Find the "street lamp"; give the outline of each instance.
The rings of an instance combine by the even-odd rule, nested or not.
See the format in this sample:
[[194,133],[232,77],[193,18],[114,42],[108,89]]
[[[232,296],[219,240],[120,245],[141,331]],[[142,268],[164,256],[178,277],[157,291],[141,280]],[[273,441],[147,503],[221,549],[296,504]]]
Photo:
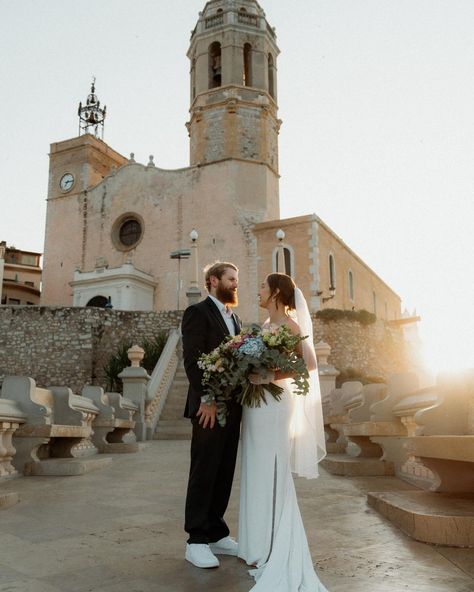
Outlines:
[[181,250],[172,251],[169,258],[178,260],[178,270],[177,293],[177,310],[179,310],[180,300],[181,276],[181,259],[188,259],[191,255],[190,249],[179,249]]
[[188,298],[189,305],[196,303],[201,299],[201,293],[199,287],[199,282],[198,277],[199,273],[198,268],[198,252],[197,243],[199,236],[198,231],[194,228],[190,231],[189,237],[191,240],[191,256],[194,260],[194,271],[193,276],[190,282],[190,285],[186,294]]
[[286,272],[286,267],[284,253],[283,241],[285,237],[285,232],[281,228],[277,230],[275,235],[278,241],[277,267],[277,271],[279,271],[281,262],[281,268],[285,274]]

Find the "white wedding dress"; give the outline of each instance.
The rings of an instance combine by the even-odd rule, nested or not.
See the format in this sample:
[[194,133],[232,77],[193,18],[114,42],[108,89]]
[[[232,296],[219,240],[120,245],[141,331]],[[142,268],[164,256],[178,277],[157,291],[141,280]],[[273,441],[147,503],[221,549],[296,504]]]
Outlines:
[[297,501],[291,470],[292,439],[290,435],[292,430],[291,423],[294,410],[294,397],[302,397],[291,393],[291,378],[275,382],[284,388],[281,401],[277,402],[271,395],[267,393],[267,403],[258,408],[243,407],[241,451],[242,455],[238,549],[238,556],[257,569],[248,572],[256,579],[256,584],[251,588],[251,592],[328,592],[315,573]]

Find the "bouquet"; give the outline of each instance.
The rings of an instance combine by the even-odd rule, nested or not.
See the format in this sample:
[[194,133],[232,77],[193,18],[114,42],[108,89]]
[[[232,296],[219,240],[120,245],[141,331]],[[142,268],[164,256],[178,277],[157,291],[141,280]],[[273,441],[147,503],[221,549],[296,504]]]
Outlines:
[[250,373],[259,373],[265,378],[269,371],[277,370],[281,372],[292,374],[295,394],[306,395],[309,389],[308,372],[304,361],[296,352],[297,345],[307,337],[295,335],[284,325],[279,326],[273,325],[263,328],[255,325],[233,337],[228,338],[210,353],[201,355],[198,361],[198,367],[204,371],[202,383],[205,389],[205,403],[210,404],[217,402],[217,419],[221,427],[225,425],[228,412],[228,402],[233,399],[243,405],[260,408],[262,401],[266,404],[266,392],[279,401],[283,388],[273,383],[256,385],[249,382],[248,378]]

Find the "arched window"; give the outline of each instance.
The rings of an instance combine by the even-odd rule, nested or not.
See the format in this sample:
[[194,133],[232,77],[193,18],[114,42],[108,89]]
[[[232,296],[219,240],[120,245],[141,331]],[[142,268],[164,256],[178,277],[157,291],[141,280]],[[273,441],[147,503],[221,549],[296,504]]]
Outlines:
[[272,54],[268,54],[268,87],[269,93],[272,98],[275,98],[274,79],[274,60]]
[[373,298],[373,312],[376,316],[377,312],[377,299],[375,291],[374,290],[372,294]]
[[222,82],[221,71],[221,44],[218,42],[213,42],[209,47],[209,88],[215,88],[220,87]]
[[348,291],[349,299],[354,302],[354,289],[353,272],[349,269],[348,276]]
[[330,282],[329,289],[337,287],[336,286],[336,278],[335,265],[335,261],[334,257],[331,253],[329,256],[329,284]]
[[273,263],[272,268],[273,272],[278,272],[285,273],[288,275],[293,276],[294,272],[293,265],[294,258],[291,247],[283,247],[284,269],[280,261],[281,259],[280,250],[278,247],[274,249],[273,256]]
[[243,86],[252,86],[252,47],[250,43],[245,43],[243,50],[244,65],[243,78]]

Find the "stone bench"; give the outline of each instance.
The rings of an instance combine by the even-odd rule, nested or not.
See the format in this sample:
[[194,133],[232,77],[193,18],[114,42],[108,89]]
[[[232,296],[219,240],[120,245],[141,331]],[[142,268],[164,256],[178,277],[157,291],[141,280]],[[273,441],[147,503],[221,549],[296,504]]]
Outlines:
[[[358,381],[348,381],[343,383],[340,389],[334,389],[330,405],[330,410],[329,414],[324,421],[326,433],[330,444],[329,448],[327,447],[329,453],[345,453],[348,443],[344,433],[344,426],[350,421],[349,416],[349,412],[362,404],[362,400],[356,398],[362,391],[363,385]],[[333,443],[337,445],[332,446]]]
[[[418,387],[418,379],[414,373],[403,373],[390,376],[386,384],[372,384],[366,385],[358,391],[354,389],[352,395],[344,397],[343,402],[346,413],[339,424],[330,424],[341,432],[348,441],[347,454],[336,457],[329,455],[325,468],[334,474],[349,476],[376,476],[393,475],[407,459],[407,453],[403,446],[403,440],[408,436],[407,425],[411,418],[413,402],[404,407],[402,403],[410,392]],[[432,403],[420,399],[420,406],[425,407]]]
[[348,442],[345,454],[333,455],[329,454],[324,467],[333,474],[348,476],[367,475],[382,475],[393,474],[393,468],[382,460],[382,451],[379,446],[371,442],[370,436],[377,430],[377,426],[371,420],[371,409],[373,405],[384,397],[387,389],[386,384],[370,384],[363,386],[358,382],[344,383],[343,387],[350,384],[342,401],[346,414],[339,423],[330,424],[341,432]]
[[101,467],[111,461],[107,458],[91,458],[99,452],[91,441],[92,429],[92,421],[99,411],[89,399],[76,395],[67,387],[37,388],[34,379],[27,377],[7,376],[4,380],[2,388],[2,398],[13,400],[25,415],[27,420],[14,432],[13,444],[17,451],[12,461],[17,470],[26,475],[78,475]]
[[[400,473],[403,478],[424,488],[420,491],[402,492],[372,492],[367,495],[369,504],[415,539],[428,543],[468,547],[474,547],[474,374],[455,377],[441,377],[435,386],[411,395],[412,418],[407,424],[409,434],[404,442],[409,458],[403,466],[406,474]],[[431,397],[431,405],[416,410],[417,400],[422,395]],[[408,398],[399,405],[398,413],[402,412],[403,402],[409,408],[410,402]]]
[[92,441],[101,453],[133,453],[139,450],[134,431],[135,425],[134,416],[138,409],[138,405],[118,393],[105,393],[101,387],[93,386],[85,386],[82,391],[82,396],[90,399],[100,412],[93,418],[92,426],[93,430]]
[[418,482],[411,478],[406,478],[409,474],[418,475],[417,479],[424,478],[420,466],[414,466],[407,446],[408,438],[413,435],[416,423],[415,418],[418,413],[431,406],[437,398],[433,387],[420,389],[417,376],[411,373],[390,376],[386,398],[373,405],[371,419],[373,426],[370,440],[383,451],[382,459],[393,466],[393,474],[418,486]]
[[[13,435],[20,425],[25,422],[26,417],[15,402],[7,399],[0,398],[0,481],[17,476],[18,472],[12,464],[12,460],[16,452],[12,440]],[[17,493],[13,492],[0,492],[0,508],[7,507],[13,505],[19,501],[19,497]]]
[[430,470],[433,476],[431,481],[425,488],[431,491],[458,492],[474,492],[474,373],[457,376],[440,376],[437,382],[433,404],[429,407],[420,411],[414,418],[415,428],[408,441],[407,446],[410,454]]

